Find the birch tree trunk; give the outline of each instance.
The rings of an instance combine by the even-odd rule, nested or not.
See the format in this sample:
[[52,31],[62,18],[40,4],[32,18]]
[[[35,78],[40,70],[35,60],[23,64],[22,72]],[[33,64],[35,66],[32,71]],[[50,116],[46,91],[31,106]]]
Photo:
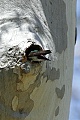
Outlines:
[[[75,35],[74,37],[75,27],[75,8],[76,4],[75,0],[0,0],[0,120],[68,120],[71,94],[73,67],[74,45],[74,41]],[[35,62],[35,63],[28,59],[27,60],[26,51],[34,44],[35,46],[35,51],[37,46],[44,50],[49,50],[52,52],[45,57],[51,61],[45,60],[39,63]]]

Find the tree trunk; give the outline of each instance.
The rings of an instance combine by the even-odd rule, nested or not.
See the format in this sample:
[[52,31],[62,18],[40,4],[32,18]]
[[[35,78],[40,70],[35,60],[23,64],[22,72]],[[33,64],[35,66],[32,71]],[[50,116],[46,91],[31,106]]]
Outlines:
[[[74,45],[75,21],[75,8],[76,4],[75,0],[19,0],[0,0],[0,120],[68,120],[71,92],[73,68]],[[49,52],[47,56],[45,52]],[[44,51],[45,55],[42,55]]]

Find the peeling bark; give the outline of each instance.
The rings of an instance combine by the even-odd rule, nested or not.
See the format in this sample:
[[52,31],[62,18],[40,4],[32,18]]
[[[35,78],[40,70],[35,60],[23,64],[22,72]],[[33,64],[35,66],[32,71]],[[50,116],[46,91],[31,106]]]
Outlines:
[[[75,27],[75,19],[74,15],[75,11],[75,1],[69,0],[70,1],[64,0],[37,0],[36,4],[36,0],[0,0],[0,120],[57,120],[68,120],[69,108],[71,92],[73,62],[74,43],[75,35],[74,37]],[[70,40],[73,39],[74,41]]]

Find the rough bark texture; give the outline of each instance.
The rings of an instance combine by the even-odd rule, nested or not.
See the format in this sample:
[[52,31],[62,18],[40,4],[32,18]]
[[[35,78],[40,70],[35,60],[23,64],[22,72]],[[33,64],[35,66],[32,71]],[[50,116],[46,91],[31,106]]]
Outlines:
[[[70,100],[71,94],[72,78],[73,64],[74,46],[74,42],[75,36],[74,38],[75,26],[75,4],[76,6],[75,0],[0,0],[0,120],[68,120]],[[52,53],[46,56],[52,61],[43,61],[39,63],[34,63],[26,58],[25,57],[25,52],[33,43],[40,46],[44,50],[49,49]]]

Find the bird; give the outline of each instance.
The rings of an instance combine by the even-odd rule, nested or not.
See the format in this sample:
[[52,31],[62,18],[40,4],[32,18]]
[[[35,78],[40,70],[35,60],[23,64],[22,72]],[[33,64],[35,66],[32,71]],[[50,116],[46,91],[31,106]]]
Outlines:
[[52,52],[50,50],[46,50],[42,49],[42,47],[38,45],[32,44],[25,50],[25,53],[27,60],[35,63],[39,63],[46,60],[50,61],[50,59],[49,59],[44,55],[50,54]]

